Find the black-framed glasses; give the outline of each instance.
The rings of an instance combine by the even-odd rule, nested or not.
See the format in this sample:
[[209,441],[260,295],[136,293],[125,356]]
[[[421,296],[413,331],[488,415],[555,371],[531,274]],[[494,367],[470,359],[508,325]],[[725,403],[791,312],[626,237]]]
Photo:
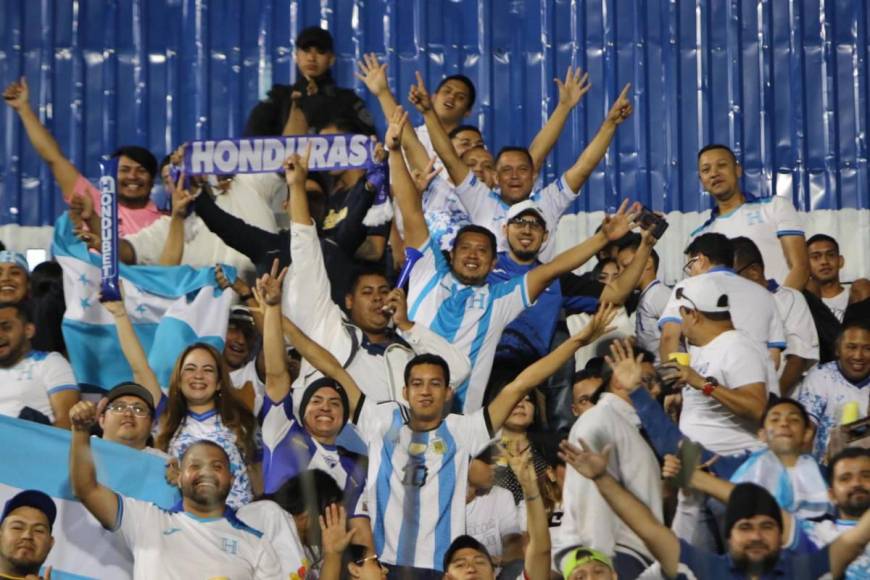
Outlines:
[[693,263],[697,261],[700,257],[699,256],[695,256],[687,261],[688,262],[684,265],[683,270],[684,274],[689,275],[690,275],[691,271],[691,267]]
[[147,406],[133,403],[131,404],[120,402],[113,402],[106,406],[107,411],[116,414],[124,414],[129,409],[133,415],[139,417],[144,417],[150,415],[150,410]]
[[520,228],[527,228],[533,231],[541,231],[544,229],[544,225],[538,220],[533,218],[529,219],[518,219],[510,220],[509,224],[516,226]]

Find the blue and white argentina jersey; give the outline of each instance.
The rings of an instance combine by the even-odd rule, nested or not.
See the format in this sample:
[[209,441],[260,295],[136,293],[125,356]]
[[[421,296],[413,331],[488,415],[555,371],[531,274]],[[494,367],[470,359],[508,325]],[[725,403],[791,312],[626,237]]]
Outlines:
[[690,234],[691,239],[705,233],[720,233],[730,238],[744,236],[750,238],[757,246],[763,257],[766,275],[781,284],[786,280],[789,270],[779,238],[790,236],[804,236],[804,229],[801,218],[789,198],[781,196],[774,196],[759,198],[744,193],[745,202],[737,208],[725,215],[719,214],[717,209],[712,210],[710,218]]
[[456,279],[439,248],[437,239],[430,237],[421,249],[422,255],[411,271],[408,298],[410,319],[427,327],[452,344],[461,352],[469,357],[472,369],[470,377],[456,389],[456,396],[466,414],[474,412],[482,407],[483,397],[498,343],[504,328],[526,308],[530,305],[525,276],[518,276],[504,282],[479,286],[467,286]]
[[823,458],[832,429],[839,425],[844,405],[855,401],[859,407],[859,417],[868,416],[868,391],[867,387],[870,383],[870,375],[859,383],[853,383],[847,380],[840,370],[836,360],[813,368],[805,377],[798,387],[794,397],[804,405],[818,427],[814,445],[813,454],[819,461]]
[[[844,532],[856,526],[857,520],[832,520],[828,519],[817,521],[798,519],[799,530],[815,546],[820,549],[824,548]],[[845,580],[865,580],[870,577],[870,547],[866,547],[861,556],[852,562],[846,570]]]
[[41,413],[53,421],[55,420],[50,401],[51,396],[66,390],[79,390],[70,364],[58,353],[52,352],[32,351],[10,368],[0,368],[0,414],[18,418],[23,408],[28,407]]
[[450,414],[435,430],[415,433],[409,426],[409,409],[396,402],[377,403],[363,399],[355,421],[369,448],[369,468],[366,492],[376,550],[382,561],[391,564],[441,570],[445,553],[453,538],[466,533],[466,496],[467,474],[470,457],[478,455],[490,442],[492,437],[486,408],[469,415]]
[[270,543],[263,538],[261,533],[238,520],[232,510],[228,509],[223,517],[206,519],[181,511],[166,511],[152,504],[118,495],[118,520],[112,530],[120,535],[133,553],[135,579],[204,580],[212,578],[278,580],[283,576],[276,553]]

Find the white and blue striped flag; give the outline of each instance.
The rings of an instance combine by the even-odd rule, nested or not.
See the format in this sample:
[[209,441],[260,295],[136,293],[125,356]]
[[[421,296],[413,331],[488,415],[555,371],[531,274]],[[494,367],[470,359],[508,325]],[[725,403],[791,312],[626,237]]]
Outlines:
[[[0,456],[0,506],[17,493],[25,489],[35,489],[52,496],[59,511],[52,531],[56,542],[45,563],[54,567],[52,580],[77,580],[84,578],[125,580],[132,578],[133,566],[132,555],[120,536],[104,529],[73,495],[69,484],[68,461],[71,435],[69,431],[0,415],[0,441],[7,442]],[[95,438],[92,445],[99,482],[123,495],[154,503],[165,509],[172,509],[181,499],[177,488],[168,485],[165,480],[165,463],[161,457]]]
[[[208,343],[222,351],[233,293],[222,291],[217,285],[214,268],[193,268],[189,266],[122,266],[120,272],[127,311],[160,384],[166,389],[176,357],[189,345],[198,341]],[[84,243],[77,239],[68,215],[64,214],[56,222],[52,249],[54,257],[62,265],[66,308],[63,323],[63,332],[70,360],[78,382],[86,390],[106,390],[120,382],[130,380],[133,374],[121,351],[113,316],[99,303],[100,281],[100,255],[89,253]],[[223,268],[230,281],[235,280],[235,270],[228,266]]]

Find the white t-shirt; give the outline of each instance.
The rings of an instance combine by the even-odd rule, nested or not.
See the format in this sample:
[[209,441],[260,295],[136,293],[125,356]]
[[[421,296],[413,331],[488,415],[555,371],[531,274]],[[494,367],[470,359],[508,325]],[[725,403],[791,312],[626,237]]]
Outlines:
[[230,378],[233,385],[236,389],[242,389],[250,381],[255,395],[253,413],[255,416],[259,414],[262,407],[265,394],[265,384],[260,378],[257,368],[257,356],[240,368],[230,372]]
[[202,519],[185,512],[166,511],[152,504],[118,495],[118,518],[113,530],[120,534],[133,553],[134,559],[134,579],[204,580],[217,578],[268,580],[279,580],[283,578],[277,555],[271,544],[262,537],[262,533],[242,523],[230,509],[222,518]]
[[26,406],[46,415],[53,423],[55,419],[50,401],[51,396],[66,390],[80,391],[70,364],[63,356],[55,352],[32,351],[13,366],[0,369],[0,414],[17,418]]
[[[787,345],[784,325],[775,301],[771,293],[760,285],[738,275],[728,268],[717,266],[698,276],[711,277],[724,293],[728,295],[730,312],[734,327],[745,332],[766,348],[777,348],[783,351]],[[680,324],[682,320],[676,296],[677,289],[683,286],[681,281],[674,288],[659,322],[660,329],[664,324],[671,322]]]
[[521,533],[519,513],[511,492],[495,485],[487,494],[477,496],[466,505],[466,533],[484,544],[492,557],[500,559],[502,555],[502,539],[509,535]]
[[279,556],[279,561],[284,579],[304,578],[309,562],[306,557],[304,547],[300,539],[293,517],[276,503],[269,500],[259,500],[242,507],[236,512],[236,516],[247,525],[262,532],[264,540],[268,542]]
[[844,287],[842,291],[835,296],[828,298],[823,297],[821,298],[823,302],[840,322],[842,323],[846,310],[849,306],[850,290],[848,287]]
[[670,288],[658,280],[654,280],[642,290],[635,315],[635,331],[637,342],[639,346],[654,354],[656,364],[660,362],[659,348],[661,333],[658,323],[670,298],[671,292]]
[[[251,225],[272,233],[277,232],[277,226],[271,206],[272,198],[286,197],[286,183],[276,174],[267,173],[263,174],[240,174],[235,176],[228,191],[215,197],[215,203],[219,208]],[[225,244],[222,239],[212,232],[194,212],[184,220],[184,248],[181,264],[197,267],[211,266],[217,263],[228,264],[238,269],[240,275],[254,274],[255,268],[250,259]],[[164,215],[150,225],[125,238],[134,247],[137,263],[145,265],[158,264],[169,232],[171,217]]]
[[355,422],[369,450],[369,464],[366,492],[376,550],[385,563],[431,569],[442,570],[444,556],[452,540],[466,532],[466,492],[469,457],[477,456],[492,440],[486,408],[469,415],[449,414],[437,428],[424,432],[415,432],[409,427],[410,410],[396,402],[375,403],[363,398]]
[[[768,394],[777,381],[775,371],[766,351],[743,332],[733,330],[722,333],[704,346],[691,346],[689,350],[691,367],[703,377],[714,377],[719,383],[719,388],[735,389],[754,383],[765,383]],[[711,396],[706,396],[699,390],[686,386],[683,390],[683,406],[679,424],[681,432],[690,439],[703,445],[715,453],[726,455],[741,453],[747,450],[753,451],[763,448],[764,444],[756,437],[757,426],[755,422],[739,418],[730,410]]]
[[813,454],[819,461],[823,458],[832,429],[839,425],[843,408],[847,403],[856,402],[859,407],[859,417],[866,417],[868,413],[868,385],[870,385],[870,375],[861,382],[856,384],[849,381],[841,372],[837,360],[814,367],[805,377],[793,396],[806,407],[807,411],[818,426]]
[[758,198],[745,194],[746,202],[726,215],[719,215],[716,209],[712,211],[709,219],[689,235],[692,239],[704,233],[720,233],[730,238],[744,236],[752,240],[758,248],[764,260],[766,274],[780,284],[784,283],[789,271],[786,259],[779,239],[786,236],[804,236],[804,229],[801,217],[795,209],[790,199],[781,196]]
[[[819,360],[819,341],[815,323],[805,298],[800,291],[784,286],[780,286],[772,293],[785,327],[787,347],[783,353],[784,356],[793,355],[815,362]],[[780,373],[784,369],[784,364],[780,364]]]
[[524,275],[496,284],[486,283],[480,286],[469,286],[462,283],[454,276],[449,265],[438,247],[438,242],[430,237],[420,249],[423,255],[411,270],[408,297],[408,318],[427,327],[450,343],[470,360],[472,371],[470,377],[455,389],[455,395],[463,404],[463,412],[467,414],[480,410],[498,343],[505,327],[531,304]]
[[[499,190],[492,190],[475,176],[470,170],[465,179],[456,186],[456,195],[465,207],[472,222],[490,229],[496,236],[499,252],[508,251],[508,244],[503,227],[506,221],[510,205],[503,200]],[[532,192],[529,198],[537,204],[544,214],[550,235],[539,252],[538,259],[542,262],[549,262],[555,255],[555,232],[562,214],[576,198],[579,191],[573,191],[562,176],[545,187]]]

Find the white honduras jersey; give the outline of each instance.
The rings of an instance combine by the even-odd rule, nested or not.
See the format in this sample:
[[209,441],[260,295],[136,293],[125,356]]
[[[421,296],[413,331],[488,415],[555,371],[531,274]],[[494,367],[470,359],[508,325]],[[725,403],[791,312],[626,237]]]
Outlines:
[[55,352],[32,351],[11,368],[0,368],[0,414],[17,418],[26,406],[45,415],[54,423],[55,419],[50,402],[50,396],[66,390],[79,390],[72,368],[63,356]]
[[256,417],[262,408],[265,394],[265,383],[260,378],[257,369],[257,358],[256,356],[243,366],[230,372],[230,379],[233,385],[237,389],[243,389],[246,383],[250,382],[255,396],[253,413]]
[[[817,521],[798,519],[800,531],[819,549],[824,549],[844,532],[856,526],[857,520],[845,520],[839,519],[835,521],[828,519]],[[870,577],[870,546],[867,546],[861,555],[850,564],[846,570],[845,580],[865,580]]]
[[800,216],[789,199],[782,196],[759,198],[744,194],[746,202],[726,215],[720,215],[717,209],[712,210],[710,218],[690,234],[691,238],[707,233],[720,233],[730,238],[745,236],[752,240],[758,248],[764,260],[766,274],[781,284],[786,280],[789,270],[779,238],[787,236],[804,236],[804,229]]
[[[785,327],[787,347],[782,355],[794,355],[815,362],[819,360],[819,341],[815,323],[806,300],[800,291],[784,286],[778,286],[773,293],[774,298]],[[779,370],[781,374],[785,366],[783,361]]]
[[450,343],[469,358],[472,369],[470,377],[455,389],[455,395],[463,405],[463,411],[467,414],[480,409],[498,343],[504,328],[526,308],[530,305],[525,276],[518,276],[502,283],[471,286],[463,284],[456,279],[438,246],[438,242],[430,237],[421,249],[422,255],[411,271],[408,298],[410,319],[427,327]]
[[409,409],[396,402],[376,403],[363,399],[355,421],[369,449],[369,466],[366,490],[376,550],[384,562],[397,565],[441,570],[445,553],[454,538],[466,533],[466,494],[468,465],[471,457],[477,455],[490,443],[492,435],[487,410],[483,409],[471,415],[449,414],[435,430],[415,433],[409,426]]
[[644,288],[640,295],[635,317],[635,331],[637,342],[639,346],[654,354],[656,365],[660,362],[659,348],[661,333],[658,323],[669,301],[671,289],[656,279]]
[[837,360],[814,367],[805,377],[793,397],[803,404],[818,427],[814,447],[814,456],[819,460],[823,459],[831,431],[840,424],[843,408],[847,403],[856,402],[859,408],[859,417],[866,417],[868,413],[868,385],[870,385],[870,376],[865,377],[863,381],[855,383],[850,382],[841,372]]
[[[740,331],[733,330],[724,332],[702,347],[692,346],[689,350],[691,367],[703,377],[714,377],[719,383],[721,388],[735,389],[754,383],[764,383],[768,393],[778,392],[776,372],[766,351]],[[683,390],[683,405],[679,426],[682,433],[716,453],[724,455],[736,454],[748,450],[753,451],[763,448],[764,444],[757,438],[757,423],[740,418],[711,396],[706,396],[699,390],[686,386]]]
[[[509,251],[508,243],[503,229],[510,206],[502,198],[499,190],[492,190],[484,183],[477,179],[473,172],[469,171],[464,181],[456,186],[456,195],[468,212],[472,223],[486,227],[494,233],[498,242],[498,252]],[[532,192],[528,199],[534,201],[544,214],[548,230],[551,234],[540,250],[538,258],[541,262],[550,262],[555,254],[555,232],[562,214],[576,198],[578,192],[572,190],[562,176],[561,177],[545,187]]]
[[225,517],[204,519],[182,511],[166,511],[152,504],[118,495],[118,518],[112,531],[119,533],[134,555],[134,579],[205,580],[217,578],[233,580],[250,579],[279,579],[283,577],[276,553],[270,543],[263,538],[261,533],[238,520],[232,510],[227,510]]
[[[736,274],[729,268],[717,266],[698,276],[711,277],[724,293],[728,295],[729,309],[734,327],[745,332],[766,348],[776,348],[783,350],[787,347],[784,325],[775,301],[771,293],[760,285]],[[672,292],[667,305],[659,321],[659,328],[668,322],[678,323],[682,321],[676,297],[676,291],[684,285],[679,282]]]

